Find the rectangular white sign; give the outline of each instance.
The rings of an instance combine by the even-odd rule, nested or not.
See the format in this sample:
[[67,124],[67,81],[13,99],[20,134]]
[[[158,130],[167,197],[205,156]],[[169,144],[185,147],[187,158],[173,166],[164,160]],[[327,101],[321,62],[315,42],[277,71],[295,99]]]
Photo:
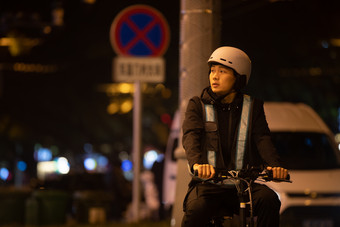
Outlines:
[[165,76],[165,66],[164,59],[160,57],[119,57],[114,58],[113,63],[113,80],[116,82],[134,82],[136,81],[154,83],[163,83]]

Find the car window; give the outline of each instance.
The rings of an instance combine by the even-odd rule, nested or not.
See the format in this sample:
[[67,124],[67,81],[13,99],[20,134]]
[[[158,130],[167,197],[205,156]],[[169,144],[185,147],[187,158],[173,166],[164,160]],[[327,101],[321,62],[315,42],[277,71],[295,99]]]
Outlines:
[[320,169],[328,169],[339,168],[339,164],[333,148],[330,143],[329,138],[324,134],[319,133],[301,132],[272,132],[272,138],[285,167],[289,169],[307,170]]

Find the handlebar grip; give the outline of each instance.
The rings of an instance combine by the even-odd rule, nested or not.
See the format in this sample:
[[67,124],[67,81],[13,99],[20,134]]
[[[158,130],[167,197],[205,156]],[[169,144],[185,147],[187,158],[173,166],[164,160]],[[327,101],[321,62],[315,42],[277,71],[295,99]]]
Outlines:
[[[268,179],[269,177],[272,181],[273,179],[273,172],[270,170],[269,172],[267,169],[266,173],[267,171]],[[290,174],[287,174],[287,177],[284,179],[282,181],[287,181],[289,182],[290,180]],[[274,179],[277,180],[281,181],[282,180],[278,179]]]

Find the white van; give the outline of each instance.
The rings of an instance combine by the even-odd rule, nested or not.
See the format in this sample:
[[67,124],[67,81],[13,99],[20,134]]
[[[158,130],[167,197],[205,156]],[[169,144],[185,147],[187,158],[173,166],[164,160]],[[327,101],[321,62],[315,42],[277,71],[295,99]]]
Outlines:
[[264,106],[267,121],[272,135],[273,141],[282,159],[284,164],[290,171],[292,184],[284,183],[267,183],[271,188],[277,192],[281,200],[281,226],[300,226],[304,227],[311,226],[340,226],[340,161],[340,154],[336,144],[334,135],[315,111],[305,104],[281,103],[267,102]]
[[[281,209],[281,226],[300,227],[310,227],[318,226],[333,227],[340,226],[340,153],[337,147],[333,134],[323,121],[311,107],[301,103],[289,103],[265,102],[264,107],[267,121],[272,134],[273,141],[283,161],[283,163],[289,170],[293,183],[268,183],[268,186],[275,190],[279,196],[282,204]],[[188,174],[187,166],[183,160],[177,160],[177,174]],[[172,226],[180,226],[183,213],[178,211],[173,213],[172,222]],[[176,192],[187,192],[187,182],[177,182]],[[173,206],[176,210],[181,209],[183,200],[177,196],[182,197],[184,194],[176,195],[176,198]],[[180,135],[178,128],[179,121],[177,127],[178,134],[172,134],[168,140],[173,140]],[[174,192],[175,188],[165,187],[166,190]],[[163,182],[169,182],[166,175]],[[176,149],[171,149],[173,153]],[[174,180],[173,174],[171,179]],[[182,178],[178,176],[177,179]]]

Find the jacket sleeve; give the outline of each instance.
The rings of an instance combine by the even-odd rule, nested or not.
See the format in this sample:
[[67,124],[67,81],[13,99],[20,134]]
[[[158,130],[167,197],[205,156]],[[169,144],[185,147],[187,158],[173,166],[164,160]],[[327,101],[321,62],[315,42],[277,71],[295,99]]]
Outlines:
[[273,167],[278,167],[282,165],[280,165],[279,156],[272,142],[269,128],[266,119],[263,106],[263,101],[261,101],[256,99],[254,100],[253,121],[252,132],[254,140],[260,156],[266,165]]
[[204,132],[204,123],[202,119],[202,114],[203,116],[202,110],[201,103],[198,97],[195,97],[189,100],[185,114],[185,116],[182,127],[183,132],[182,143],[187,157],[190,170],[192,170],[193,165],[196,163],[202,163],[202,156],[201,152],[202,144],[201,144]]

